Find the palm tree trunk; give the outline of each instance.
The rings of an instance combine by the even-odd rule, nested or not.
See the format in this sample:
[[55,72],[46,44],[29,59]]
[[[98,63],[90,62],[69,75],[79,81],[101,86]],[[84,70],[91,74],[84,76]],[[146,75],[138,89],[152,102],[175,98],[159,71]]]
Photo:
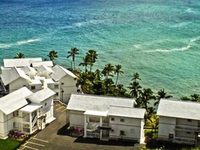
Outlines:
[[75,69],[75,59],[73,62],[74,66],[74,71]]
[[117,73],[116,81],[115,86],[117,85],[118,81],[119,74]]

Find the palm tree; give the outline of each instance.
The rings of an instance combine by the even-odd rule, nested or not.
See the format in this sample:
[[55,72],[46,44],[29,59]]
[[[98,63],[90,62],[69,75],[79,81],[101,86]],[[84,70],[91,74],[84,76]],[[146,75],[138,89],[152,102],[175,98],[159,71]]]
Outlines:
[[140,105],[141,103],[141,106],[139,107],[145,108],[148,113],[148,105],[150,102],[148,101],[153,100],[157,99],[156,98],[154,95],[153,91],[149,88],[144,88],[140,93],[140,97],[138,99]]
[[96,80],[101,80],[101,73],[99,69],[97,69],[94,73]]
[[[68,55],[67,58],[72,57],[72,61],[74,66],[74,71],[75,69],[75,56],[79,54],[79,49],[78,49],[74,47],[73,49],[72,47],[70,51],[68,51]],[[71,70],[72,68],[72,63],[71,65]]]
[[129,87],[128,87],[130,90],[130,94],[132,97],[137,99],[139,97],[139,93],[140,93],[142,87],[140,86],[139,82],[135,81],[137,82],[133,81],[132,84],[131,82]]
[[114,66],[110,64],[106,64],[103,70],[102,69],[102,73],[107,79],[109,75],[110,76],[111,76],[112,78],[114,70]]
[[84,57],[83,58],[83,62],[82,62],[78,65],[81,66],[85,67],[85,72],[87,72],[87,67],[89,63],[89,58],[90,57],[86,56]]
[[157,100],[154,104],[154,106],[158,106],[158,105],[160,101],[160,99],[165,98],[163,99],[168,99],[172,97],[171,95],[167,95],[167,94],[164,89],[159,90],[157,93],[157,97],[156,95]]
[[200,95],[198,94],[193,94],[188,97],[187,96],[181,97],[181,100],[190,101],[196,102],[200,102]]
[[53,61],[54,64],[54,61],[57,57],[58,59],[58,52],[54,50],[53,50],[51,51],[50,51],[48,55],[47,55],[51,61]]
[[15,54],[17,55],[13,58],[18,58],[16,59],[21,58],[25,58],[25,55],[22,53],[20,52]]
[[191,99],[191,101],[198,102],[200,102],[200,95],[198,94],[192,94],[194,95],[190,95]]
[[133,74],[133,78],[130,80],[132,81],[129,86],[128,88],[130,89],[130,94],[132,97],[137,99],[139,96],[139,95],[141,92],[142,87],[141,86],[139,82],[140,79],[141,81],[139,74],[136,72],[137,73]]
[[131,80],[136,82],[137,81],[141,80],[139,73],[137,73],[137,72],[133,74],[133,78]]
[[117,85],[118,81],[119,75],[125,73],[121,70],[122,66],[118,64],[118,65],[115,66],[115,70],[114,71],[116,75],[116,81],[115,85]]
[[105,92],[106,94],[110,94],[112,90],[112,87],[114,83],[112,79],[110,78],[106,78],[104,81],[105,88]]
[[90,66],[90,73],[92,71],[92,67],[93,65],[96,61],[98,55],[95,50],[90,50],[86,53],[86,57],[88,57],[89,62],[88,62]]

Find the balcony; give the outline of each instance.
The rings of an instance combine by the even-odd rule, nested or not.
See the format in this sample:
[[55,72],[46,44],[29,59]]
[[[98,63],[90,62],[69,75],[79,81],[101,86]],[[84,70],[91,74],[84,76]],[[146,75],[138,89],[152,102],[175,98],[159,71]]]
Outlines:
[[175,130],[178,131],[183,131],[196,132],[200,131],[200,128],[198,127],[186,125],[176,125]]
[[190,144],[195,144],[195,139],[194,138],[184,137],[175,137],[174,140],[175,143],[179,143]]

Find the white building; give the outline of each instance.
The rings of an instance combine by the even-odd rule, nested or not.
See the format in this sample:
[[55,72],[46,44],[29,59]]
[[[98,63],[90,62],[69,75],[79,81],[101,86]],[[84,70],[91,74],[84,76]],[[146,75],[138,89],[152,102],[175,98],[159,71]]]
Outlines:
[[38,129],[42,129],[45,128],[45,125],[51,122],[55,119],[53,116],[53,97],[55,94],[55,92],[47,88],[41,90],[35,93],[34,93],[27,88],[23,87],[1,98],[0,99],[0,138],[3,139],[7,138],[9,131],[15,129],[13,130],[18,130],[27,134],[31,134],[38,130]]
[[157,114],[159,117],[159,128],[158,137],[160,140],[171,141],[175,143],[195,144],[199,144],[200,142],[200,117],[199,113],[200,109],[200,103],[184,101],[172,100],[168,100],[162,99],[159,104]]
[[68,104],[67,109],[69,113],[69,119],[70,127],[72,127],[84,130],[84,137],[96,138],[100,138],[100,140],[118,139],[133,140],[137,141],[140,143],[144,143],[144,129],[143,131],[145,109],[134,108],[134,99],[122,98],[110,97],[100,96],[84,95],[72,94]]
[[36,92],[42,89],[47,87],[51,89],[56,92],[55,99],[58,99],[62,101],[67,104],[71,94],[73,93],[77,93],[77,89],[76,85],[77,81],[77,77],[70,71],[58,65],[54,66],[53,65],[52,61],[44,61],[43,62],[41,58],[24,58],[20,59],[4,59],[4,65],[1,69],[1,82],[6,90],[5,94],[10,93],[22,87],[26,87],[32,91],[32,92]]
[[58,98],[63,102],[67,104],[68,104],[69,99],[72,93],[75,94],[77,93],[77,89],[76,85],[77,81],[77,77],[70,71],[62,67],[62,66],[57,65],[52,68],[53,72],[51,75],[51,77],[55,82],[56,83],[55,90],[56,94],[57,92],[57,97],[55,98]]

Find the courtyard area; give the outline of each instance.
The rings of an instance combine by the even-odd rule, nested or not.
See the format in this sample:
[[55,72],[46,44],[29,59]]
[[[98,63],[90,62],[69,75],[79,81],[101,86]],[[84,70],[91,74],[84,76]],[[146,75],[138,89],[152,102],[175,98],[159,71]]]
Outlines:
[[104,142],[100,141],[97,139],[85,139],[81,137],[78,138],[69,136],[67,132],[67,127],[66,123],[68,122],[68,115],[66,112],[66,107],[62,104],[58,102],[54,102],[54,111],[56,119],[55,121],[50,124],[43,130],[34,136],[33,136],[20,147],[20,150],[56,150],[54,149],[64,150],[68,149],[69,150],[91,150],[89,149],[98,150],[111,150],[109,149],[116,150],[137,150],[141,149],[140,145],[130,142],[124,142],[114,141]]

